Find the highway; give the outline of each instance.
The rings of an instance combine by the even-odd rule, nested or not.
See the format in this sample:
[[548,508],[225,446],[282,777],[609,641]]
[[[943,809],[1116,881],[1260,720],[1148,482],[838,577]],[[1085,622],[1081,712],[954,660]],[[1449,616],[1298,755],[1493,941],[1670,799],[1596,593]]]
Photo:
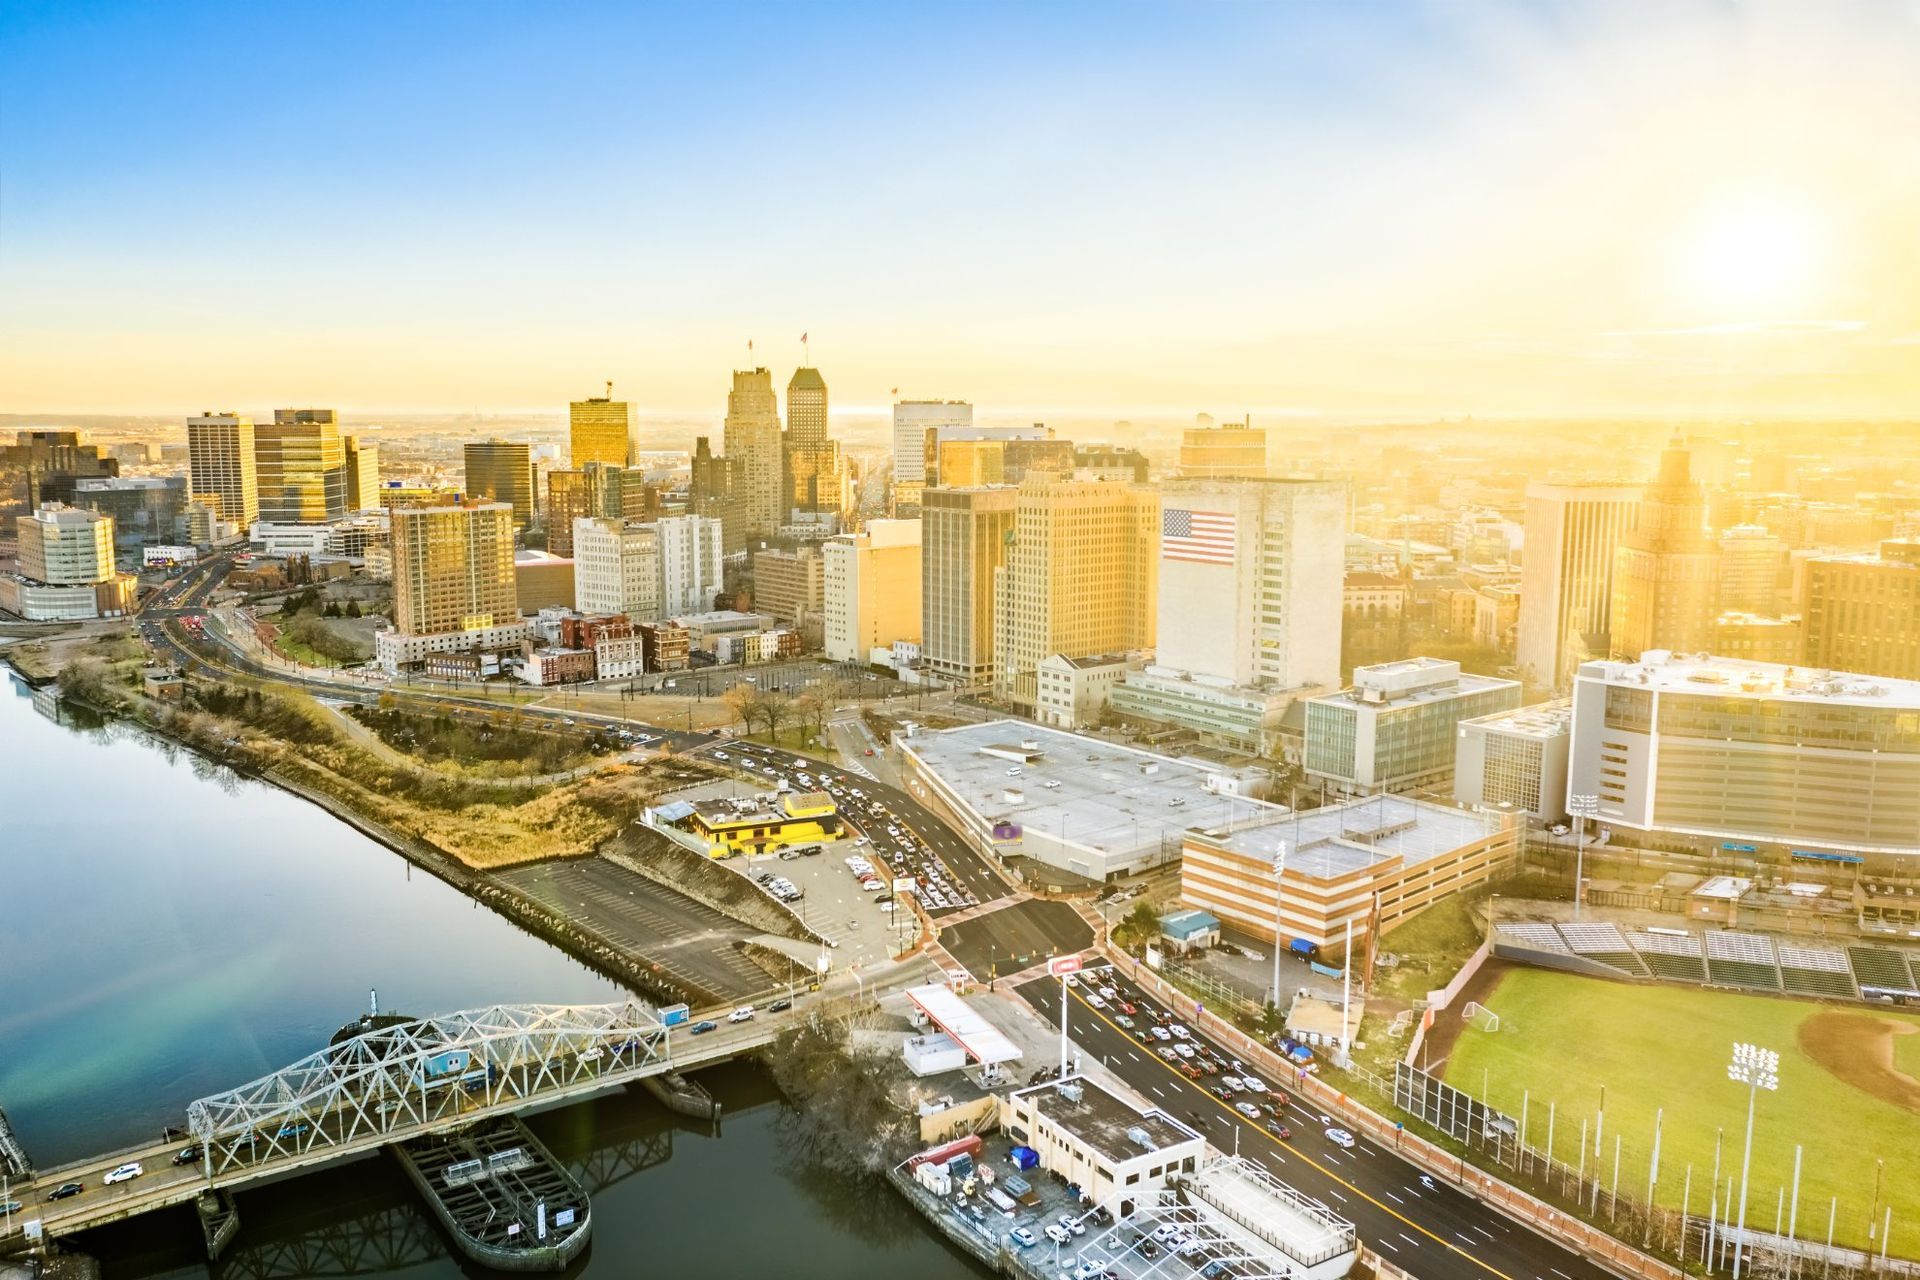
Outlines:
[[[1070,991],[1069,1037],[1083,1055],[1094,1056],[1139,1093],[1176,1118],[1197,1127],[1216,1148],[1255,1159],[1283,1181],[1354,1222],[1367,1245],[1422,1280],[1609,1280],[1610,1273],[1440,1182],[1423,1186],[1419,1169],[1361,1136],[1345,1151],[1325,1136],[1319,1111],[1288,1105],[1281,1113],[1293,1136],[1285,1142],[1208,1090],[1220,1077],[1203,1075],[1196,1083],[1154,1051],[1163,1041],[1145,1045],[1113,1019],[1124,1015],[1113,1001],[1102,1011],[1088,1003],[1088,987],[1111,984],[1138,1012],[1132,1020],[1142,1027],[1153,1013],[1166,1011],[1108,967],[1085,970]],[[1059,1025],[1060,980],[1041,976],[1017,989],[1051,1026]],[[1285,1090],[1285,1082],[1263,1076],[1266,1086]],[[1230,1063],[1232,1054],[1213,1044],[1214,1054]],[[1206,1043],[1196,1031],[1192,1043]]]

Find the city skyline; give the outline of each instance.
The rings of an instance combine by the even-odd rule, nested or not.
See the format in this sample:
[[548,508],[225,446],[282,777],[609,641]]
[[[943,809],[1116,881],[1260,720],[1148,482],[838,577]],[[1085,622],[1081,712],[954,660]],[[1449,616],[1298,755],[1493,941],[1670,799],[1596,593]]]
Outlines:
[[[729,368],[820,366],[849,410],[915,397],[1147,413],[1244,406],[1260,416],[1891,414],[1920,384],[1920,254],[1907,230],[1920,203],[1920,173],[1887,157],[1920,120],[1920,23],[1893,5],[1580,5],[1334,9],[1141,6],[1090,23],[1086,8],[998,9],[975,25],[917,12],[635,11],[593,6],[534,16],[346,5],[298,15],[208,4],[163,16],[128,7],[15,6],[0,22],[0,131],[9,151],[0,377],[16,412],[175,412],[203,403],[323,402],[354,412],[547,407],[610,378],[644,411],[711,411]],[[209,66],[244,74],[292,51],[329,72],[327,94],[254,96],[246,112],[184,86]],[[634,74],[598,80],[571,74],[584,50],[626,52]],[[769,191],[810,185],[811,200],[770,202],[732,194],[754,173]]]

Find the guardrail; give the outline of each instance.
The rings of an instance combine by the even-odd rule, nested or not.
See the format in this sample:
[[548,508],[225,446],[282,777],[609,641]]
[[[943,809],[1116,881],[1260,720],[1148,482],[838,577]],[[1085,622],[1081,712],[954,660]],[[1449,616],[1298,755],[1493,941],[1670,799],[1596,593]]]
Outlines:
[[1414,1165],[1450,1183],[1539,1234],[1632,1280],[1681,1280],[1684,1272],[1480,1169],[1361,1104],[1346,1093],[1303,1071],[1227,1020],[1203,1008],[1130,955],[1101,942],[1097,948],[1121,971],[1170,1007],[1184,1010],[1188,1003],[1196,1005],[1192,1022],[1201,1030],[1278,1079],[1291,1079],[1300,1094],[1341,1117],[1352,1130],[1371,1137]]

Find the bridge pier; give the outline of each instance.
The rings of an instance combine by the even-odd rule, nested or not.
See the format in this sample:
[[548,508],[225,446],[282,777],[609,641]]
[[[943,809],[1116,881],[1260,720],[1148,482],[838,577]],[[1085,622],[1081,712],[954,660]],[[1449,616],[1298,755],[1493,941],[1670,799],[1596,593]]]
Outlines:
[[203,1229],[209,1262],[217,1262],[240,1228],[237,1205],[231,1193],[223,1190],[213,1190],[201,1194],[195,1201],[195,1207]]
[[658,1101],[669,1110],[681,1115],[718,1122],[721,1106],[704,1087],[676,1072],[668,1072],[661,1075],[643,1078],[640,1084]]
[[483,1121],[456,1132],[409,1140],[389,1148],[462,1255],[481,1266],[504,1271],[560,1271],[586,1247],[592,1222],[586,1194],[577,1181],[514,1115]]

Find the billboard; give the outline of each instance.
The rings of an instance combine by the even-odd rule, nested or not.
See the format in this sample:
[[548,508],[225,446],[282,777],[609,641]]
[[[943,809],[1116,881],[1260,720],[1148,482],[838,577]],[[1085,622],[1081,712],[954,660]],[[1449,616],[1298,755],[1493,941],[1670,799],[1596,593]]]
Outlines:
[[1080,971],[1082,967],[1081,956],[1076,954],[1053,957],[1048,963],[1048,973],[1053,976],[1062,976]]

